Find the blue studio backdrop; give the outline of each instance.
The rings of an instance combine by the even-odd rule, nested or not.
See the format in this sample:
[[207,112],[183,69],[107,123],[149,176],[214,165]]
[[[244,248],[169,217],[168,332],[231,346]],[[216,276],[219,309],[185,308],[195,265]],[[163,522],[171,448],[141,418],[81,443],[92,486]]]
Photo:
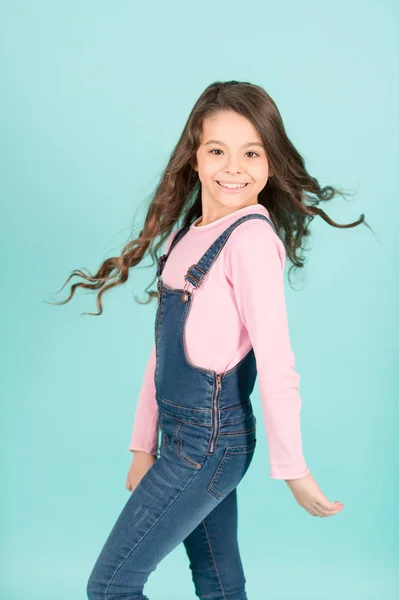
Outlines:
[[[44,302],[66,298],[69,288],[55,295],[72,269],[86,267],[93,273],[105,258],[119,254],[123,245],[140,231],[150,197],[196,99],[211,81],[237,79],[261,85],[276,101],[291,140],[305,158],[307,169],[321,184],[338,186],[355,194],[346,200],[338,196],[322,207],[338,223],[349,223],[364,213],[374,232],[363,226],[342,231],[314,218],[306,267],[293,276],[294,288],[285,282],[291,340],[301,378],[303,450],[309,469],[330,501],[340,500],[346,506],[338,515],[326,519],[314,518],[298,505],[285,482],[270,479],[266,436],[262,421],[258,386],[251,397],[259,423],[257,453],[239,491],[239,536],[249,598],[325,600],[394,600],[398,595],[397,444],[398,276],[398,81],[396,67],[398,55],[398,3],[365,0],[254,2],[135,2],[17,0],[0,3],[1,53],[0,135],[1,261],[2,266],[0,391],[1,397],[1,598],[9,600],[84,600],[87,576],[130,492],[124,487],[132,456],[128,450],[138,393],[152,343],[156,303],[138,304],[155,273],[150,259],[131,271],[128,283],[104,295],[101,317],[81,316],[83,312],[96,312],[96,294],[80,291],[63,307]],[[195,598],[187,559],[182,544],[162,561],[145,586],[149,598]]]

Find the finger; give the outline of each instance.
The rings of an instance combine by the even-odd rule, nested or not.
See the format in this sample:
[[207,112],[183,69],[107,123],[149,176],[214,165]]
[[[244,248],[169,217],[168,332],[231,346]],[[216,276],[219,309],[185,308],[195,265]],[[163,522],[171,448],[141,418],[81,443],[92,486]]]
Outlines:
[[319,508],[316,508],[317,515],[321,517],[327,517],[332,516],[336,514],[341,511],[343,507],[342,506],[338,506],[335,510],[331,511],[332,510],[325,510],[318,507]]
[[311,507],[303,506],[307,512],[313,516],[319,516],[316,510],[315,510]]
[[336,512],[336,508],[341,508],[343,505],[338,501],[337,501],[333,503],[326,500],[325,502],[323,501],[315,501],[315,506],[316,504],[317,508],[323,511],[332,512]]
[[319,503],[315,501],[313,503],[308,505],[303,504],[299,504],[308,512],[313,516],[318,516],[335,514],[335,512],[328,511],[328,513],[322,509]]

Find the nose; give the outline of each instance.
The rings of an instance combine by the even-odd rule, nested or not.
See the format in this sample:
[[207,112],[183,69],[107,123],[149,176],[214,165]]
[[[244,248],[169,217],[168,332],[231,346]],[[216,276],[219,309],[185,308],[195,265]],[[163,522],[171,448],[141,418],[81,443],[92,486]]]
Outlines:
[[224,172],[232,175],[242,173],[244,170],[242,166],[241,165],[241,157],[236,155],[233,154],[235,153],[227,153],[225,159],[225,165]]
[[241,171],[237,160],[230,159],[227,163],[225,168],[225,172],[230,174],[234,174],[242,172]]

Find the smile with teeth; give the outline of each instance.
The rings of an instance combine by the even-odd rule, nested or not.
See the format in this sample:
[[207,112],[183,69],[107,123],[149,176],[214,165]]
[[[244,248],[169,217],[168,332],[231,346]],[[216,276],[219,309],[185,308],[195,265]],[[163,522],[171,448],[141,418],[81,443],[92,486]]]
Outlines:
[[225,183],[219,181],[217,182],[220,186],[225,187],[232,189],[245,187],[248,183],[241,184],[237,184]]

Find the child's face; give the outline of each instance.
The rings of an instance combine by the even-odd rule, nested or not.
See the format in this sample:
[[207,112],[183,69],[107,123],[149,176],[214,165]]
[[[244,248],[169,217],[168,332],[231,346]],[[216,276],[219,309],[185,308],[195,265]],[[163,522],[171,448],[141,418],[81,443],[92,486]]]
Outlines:
[[[258,195],[266,184],[270,174],[266,153],[256,129],[246,118],[233,111],[220,111],[204,120],[201,142],[196,154],[197,163],[194,168],[198,173],[202,186],[202,202],[210,205],[237,208],[256,203]],[[225,183],[248,183],[245,187],[231,191],[221,187],[218,182]],[[216,139],[217,143],[209,142]]]

